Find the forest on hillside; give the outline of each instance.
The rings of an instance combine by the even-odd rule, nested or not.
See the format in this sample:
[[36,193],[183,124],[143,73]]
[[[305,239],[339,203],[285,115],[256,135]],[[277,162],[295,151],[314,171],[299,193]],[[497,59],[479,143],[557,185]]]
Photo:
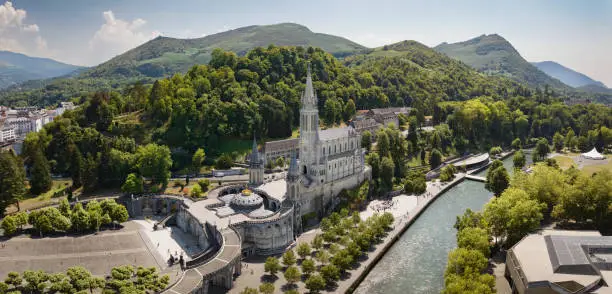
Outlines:
[[[214,50],[210,64],[194,66],[189,72],[158,80],[150,87],[137,83],[120,92],[95,92],[81,97],[78,108],[49,123],[41,132],[28,134],[21,157],[5,160],[6,174],[17,176],[25,171],[14,170],[24,161],[37,193],[49,189],[51,174],[72,177],[75,188],[82,186],[85,191],[93,191],[100,187],[119,188],[125,181],[145,178],[157,185],[167,185],[171,173],[188,173],[199,169],[202,163],[226,166],[236,158],[235,148],[255,135],[264,140],[289,137],[297,127],[301,93],[304,89],[307,67],[310,62],[323,128],[346,123],[358,109],[393,106],[410,106],[415,108],[410,117],[401,119],[410,132],[407,138],[402,138],[396,129],[385,130],[388,146],[379,144],[380,162],[386,166],[392,165],[392,178],[385,181],[387,190],[408,176],[405,166],[414,161],[434,166],[426,154],[447,155],[486,150],[494,146],[509,146],[517,139],[524,144],[544,140],[552,143],[555,136],[571,137],[566,141],[570,148],[583,151],[593,147],[609,149],[612,143],[612,109],[599,104],[569,106],[563,103],[563,97],[549,89],[530,89],[504,79],[485,77],[466,66],[440,54],[415,47],[408,48],[404,54],[391,57],[364,57],[345,65],[319,48],[271,47],[256,48],[242,58],[231,52]],[[426,115],[432,115],[437,126],[434,132],[426,133],[418,130]],[[12,202],[15,197],[5,193],[4,201]]]

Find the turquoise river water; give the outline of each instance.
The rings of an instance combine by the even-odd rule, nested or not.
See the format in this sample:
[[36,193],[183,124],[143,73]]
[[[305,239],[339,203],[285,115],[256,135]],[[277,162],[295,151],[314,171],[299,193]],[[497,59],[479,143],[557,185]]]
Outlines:
[[[381,259],[359,286],[355,292],[360,294],[381,293],[387,294],[424,293],[440,293],[444,285],[443,275],[447,260],[448,253],[456,247],[456,231],[453,227],[457,216],[462,214],[468,208],[478,211],[493,197],[492,193],[484,189],[484,183],[469,180],[465,180],[438,197],[419,217]],[[512,172],[512,156],[502,161],[510,173]],[[478,174],[483,176],[486,174],[486,170]],[[532,156],[528,155],[528,160]]]

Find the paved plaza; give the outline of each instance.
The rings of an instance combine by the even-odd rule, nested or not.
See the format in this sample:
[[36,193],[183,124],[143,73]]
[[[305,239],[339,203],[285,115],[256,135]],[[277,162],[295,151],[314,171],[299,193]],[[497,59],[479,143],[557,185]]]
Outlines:
[[0,249],[0,277],[5,277],[10,270],[20,272],[37,269],[52,273],[63,271],[73,266],[82,266],[91,271],[94,275],[105,276],[109,274],[111,268],[125,264],[138,265],[149,267],[158,265],[155,259],[147,248],[139,232],[139,225],[129,221],[122,230],[110,230],[88,235],[76,237],[57,237],[31,238],[27,236],[14,237],[4,242],[5,246]]
[[387,212],[391,212],[396,219],[404,216],[418,206],[418,197],[413,195],[405,195],[401,194],[403,195],[396,196],[389,200],[374,200],[369,203],[366,210],[360,212],[360,217],[364,220],[377,213],[381,214]]
[[201,251],[195,238],[188,233],[183,232],[180,228],[172,226],[171,227],[161,228],[156,231],[152,230],[155,223],[154,220],[146,219],[148,220],[141,219],[133,221],[141,227],[141,233],[145,239],[148,239],[149,245],[154,253],[158,254],[162,261],[168,261],[171,254],[176,258],[182,254],[186,261],[192,259],[188,256],[193,256]]

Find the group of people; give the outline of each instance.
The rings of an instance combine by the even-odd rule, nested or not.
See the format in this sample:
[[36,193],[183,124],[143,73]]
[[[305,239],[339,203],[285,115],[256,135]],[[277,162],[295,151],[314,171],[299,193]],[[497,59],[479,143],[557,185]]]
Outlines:
[[387,199],[389,200],[385,200],[381,203],[373,206],[373,209],[377,212],[381,212],[381,211],[385,212],[387,209],[391,209],[392,208],[397,204],[397,200]]
[[[183,256],[182,252],[178,258],[176,258],[174,254],[170,254],[170,257],[168,261],[168,264],[171,266],[178,262],[182,269],[185,265],[185,261],[183,257]],[[176,254],[178,255],[179,254],[175,252],[175,254]]]

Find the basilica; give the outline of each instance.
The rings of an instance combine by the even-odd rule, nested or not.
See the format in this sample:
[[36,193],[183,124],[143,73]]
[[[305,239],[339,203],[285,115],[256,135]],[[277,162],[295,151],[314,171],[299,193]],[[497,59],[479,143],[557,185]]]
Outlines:
[[[365,164],[364,158],[365,152],[361,146],[361,135],[351,126],[321,130],[317,105],[318,101],[313,85],[310,68],[308,68],[305,90],[301,98],[299,147],[297,152],[292,153],[289,169],[286,178],[278,181],[286,184],[286,193],[284,198],[294,203],[294,230],[301,231],[303,216],[322,217],[331,211],[340,200],[335,197],[344,189],[350,189],[355,187],[365,180],[371,177],[370,170]],[[254,147],[251,160],[250,185],[256,187],[263,184],[263,163],[265,159],[260,156],[258,150]],[[263,185],[264,192],[267,187]]]
[[242,258],[254,255],[272,255],[282,253],[292,246],[305,226],[304,221],[315,221],[329,214],[340,201],[338,195],[342,190],[358,187],[363,181],[371,179],[371,169],[364,162],[364,150],[360,147],[361,135],[351,126],[320,130],[317,102],[309,67],[304,93],[301,98],[299,145],[293,148],[287,174],[279,178],[272,176],[266,179],[264,172],[265,153],[260,153],[255,138],[249,162],[249,183],[227,183],[208,191],[206,198],[198,200],[163,194],[123,199],[131,216],[148,216],[155,212],[166,216],[157,226],[173,223],[196,240],[199,253],[188,256],[183,278],[170,289],[174,293],[208,293],[210,284],[230,289],[235,276],[240,274]]

